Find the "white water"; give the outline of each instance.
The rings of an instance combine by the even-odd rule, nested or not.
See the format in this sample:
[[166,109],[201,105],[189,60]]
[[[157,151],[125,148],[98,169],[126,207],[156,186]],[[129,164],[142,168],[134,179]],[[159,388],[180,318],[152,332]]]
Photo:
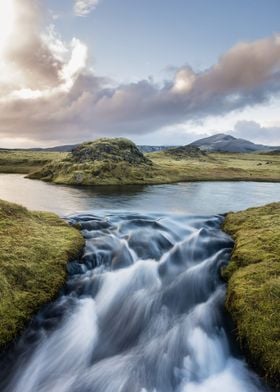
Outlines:
[[223,217],[143,215],[123,213],[110,215],[102,219],[89,214],[72,217],[72,223],[80,222],[87,242],[81,263],[75,262],[69,265],[69,279],[62,293],[56,302],[45,307],[34,319],[21,338],[2,363],[2,382],[1,391],[10,392],[251,392],[266,390],[236,351],[231,331],[233,327],[223,308],[225,287],[219,276],[219,268],[228,261],[232,245],[231,239],[219,229]]

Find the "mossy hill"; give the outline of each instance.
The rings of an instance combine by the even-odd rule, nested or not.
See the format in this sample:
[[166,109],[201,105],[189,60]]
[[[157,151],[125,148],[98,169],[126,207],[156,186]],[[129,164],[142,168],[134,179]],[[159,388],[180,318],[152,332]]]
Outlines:
[[83,185],[115,185],[138,184],[159,184],[183,181],[230,181],[234,180],[251,181],[280,181],[280,155],[246,154],[205,153],[194,146],[175,147],[165,151],[155,152],[144,155],[133,142],[127,139],[118,138],[114,139],[103,138],[92,142],[84,143],[74,148],[72,152],[66,155],[62,155],[62,159],[57,159],[28,175],[29,178],[38,179],[62,184]]
[[42,212],[31,212],[21,206],[0,200],[0,321],[0,348],[4,348],[21,330],[32,315],[44,304],[54,299],[65,280],[66,274],[66,265],[69,260],[77,257],[82,249],[84,241],[79,231],[71,227],[54,214]]
[[224,223],[224,230],[234,238],[235,244],[230,263],[223,271],[223,275],[228,281],[228,288],[226,302],[226,306],[235,321],[240,344],[252,366],[273,385],[280,386],[280,266],[280,203],[274,203],[263,207],[252,208],[242,212],[228,214]]
[[84,143],[78,146],[72,150],[72,154],[70,158],[73,162],[82,163],[88,161],[94,162],[97,161],[103,161],[110,160],[116,162],[120,162],[124,161],[130,164],[134,165],[147,164],[151,164],[151,161],[144,156],[133,142],[127,139],[121,138],[110,139],[108,138],[103,138],[92,142]]
[[44,167],[40,170],[30,175],[30,178],[36,178],[57,183],[76,184],[82,184],[86,185],[97,184],[124,184],[145,182],[146,177],[152,177],[153,164],[137,147],[134,143],[127,139],[119,138],[111,139],[107,138],[103,138],[92,142],[84,143],[78,146],[63,160],[54,162]]
[[198,159],[206,157],[208,155],[203,151],[196,147],[188,145],[187,145],[185,146],[181,146],[168,149],[162,152],[162,154],[167,156],[176,160],[192,159],[194,158]]

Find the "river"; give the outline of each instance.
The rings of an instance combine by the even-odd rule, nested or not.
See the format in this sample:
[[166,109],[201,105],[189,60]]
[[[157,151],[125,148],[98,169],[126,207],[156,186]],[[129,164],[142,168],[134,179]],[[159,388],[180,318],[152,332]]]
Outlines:
[[51,210],[67,217],[70,223],[80,223],[86,243],[82,259],[68,264],[68,280],[56,301],[43,307],[10,351],[1,361],[0,390],[5,392],[242,392],[266,391],[268,389],[249,368],[239,351],[232,333],[234,327],[223,306],[226,287],[219,274],[220,268],[228,262],[233,242],[220,228],[226,211],[237,210],[278,200],[280,184],[235,182],[195,183],[142,187],[78,188],[53,185],[24,179],[18,175],[0,175],[0,197],[23,204],[30,208]]

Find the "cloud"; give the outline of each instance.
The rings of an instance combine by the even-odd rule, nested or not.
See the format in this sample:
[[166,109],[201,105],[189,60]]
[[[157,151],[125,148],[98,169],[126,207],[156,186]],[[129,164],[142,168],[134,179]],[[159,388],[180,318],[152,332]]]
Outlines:
[[49,26],[42,34],[40,21],[41,17],[40,11],[36,0],[27,0],[24,5],[20,0],[9,0],[13,3],[15,12],[14,19],[14,26],[8,38],[9,43],[0,55],[1,65],[2,65],[0,83],[0,100],[4,105],[10,102],[12,107],[18,99],[18,105],[21,105],[20,100],[25,101],[29,99],[33,101],[40,98],[47,99],[62,92],[67,94],[73,86],[76,79],[82,70],[86,68],[87,58],[87,47],[75,37],[68,45],[62,41],[56,32],[53,25]]
[[99,0],[75,0],[74,7],[74,11],[75,15],[80,16],[85,16],[95,9],[99,2]]
[[[12,25],[8,26],[9,21],[4,28],[10,27],[9,35],[5,37],[5,41],[6,45],[3,45],[1,55],[1,83],[5,82],[10,84],[10,88],[17,88],[17,86],[39,89],[49,86],[55,86],[59,80],[59,76],[62,66],[60,59],[55,54],[55,52],[50,50],[47,42],[38,34],[40,23],[40,14],[38,8],[37,2],[29,0],[27,4],[16,0],[10,0],[10,4],[7,8],[13,5],[13,14],[6,17],[12,17]],[[2,17],[4,18],[6,9],[2,2],[3,12]]]
[[236,124],[234,130],[230,133],[236,137],[243,138],[245,137],[254,142],[262,144],[266,144],[276,145],[280,146],[280,126],[272,126],[268,127],[262,126],[256,121],[238,121]]
[[[68,45],[57,34],[53,26],[44,31],[40,23],[40,12],[36,0],[26,0],[23,7],[21,0],[9,0],[14,2],[16,23],[8,41],[10,44],[0,59],[6,67],[4,71],[4,80],[0,81],[0,137],[5,138],[20,137],[35,143],[41,140],[50,143],[64,143],[81,141],[104,135],[137,136],[157,132],[163,128],[171,129],[181,123],[192,120],[204,119],[210,116],[221,116],[234,111],[268,101],[280,92],[280,36],[277,35],[253,42],[239,43],[222,56],[215,65],[202,72],[196,72],[188,66],[175,69],[174,76],[158,85],[152,79],[139,81],[135,83],[119,84],[104,77],[97,77],[87,63],[87,47],[75,37]],[[170,143],[174,143],[171,136]]]

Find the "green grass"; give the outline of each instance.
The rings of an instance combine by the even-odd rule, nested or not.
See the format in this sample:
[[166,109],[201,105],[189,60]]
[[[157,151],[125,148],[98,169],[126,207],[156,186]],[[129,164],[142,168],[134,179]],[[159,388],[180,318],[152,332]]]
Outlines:
[[34,151],[12,150],[0,150],[0,173],[21,173],[26,174],[36,170],[38,170],[48,163],[54,160],[58,160],[66,157],[68,153],[52,152]]
[[160,170],[162,176],[166,178],[166,182],[189,181],[220,181],[227,180],[264,181],[280,181],[280,156],[252,153],[248,154],[242,153],[211,153],[204,157],[190,158],[182,160],[174,159],[164,152],[151,153],[147,155]]
[[226,305],[235,322],[240,343],[250,362],[256,369],[274,385],[280,385],[280,260],[280,203],[275,203],[262,207],[254,208],[241,212],[228,214],[224,224],[224,230],[234,238],[235,244],[230,263],[223,271],[223,275],[228,281],[228,287]]
[[83,239],[79,231],[71,227],[54,214],[42,212],[31,212],[21,206],[0,200],[0,321],[0,347],[2,348],[18,334],[35,311],[39,309],[41,305],[50,301],[56,296],[66,277],[66,265],[69,260],[78,256],[84,243]]
[[[83,144],[84,148],[97,144],[99,148],[94,152],[100,158],[96,160],[86,159],[80,160],[72,159],[70,153],[50,152],[15,151],[0,151],[0,173],[27,173],[33,178],[65,184],[98,185],[144,184],[158,184],[179,182],[204,181],[280,181],[280,155],[259,153],[213,153],[205,155],[193,154],[172,154],[172,150],[150,153],[145,155],[153,164],[137,163],[131,163],[123,159],[133,144],[125,139],[100,139],[92,143]],[[118,150],[119,145],[122,141],[126,143],[128,149]],[[110,151],[102,150],[104,144],[111,144]]]
[[96,185],[135,184],[158,184],[179,182],[202,181],[237,181],[241,180],[248,181],[280,181],[280,156],[273,156],[261,154],[210,154],[204,157],[180,159],[172,158],[162,152],[158,153],[152,153],[145,155],[152,161],[153,165],[147,165],[143,164],[137,165],[130,164],[126,162],[116,162],[108,159],[101,161],[87,161],[74,163],[68,160],[57,161],[46,166],[41,171],[30,174],[30,178],[40,179],[56,183],[69,184]]

